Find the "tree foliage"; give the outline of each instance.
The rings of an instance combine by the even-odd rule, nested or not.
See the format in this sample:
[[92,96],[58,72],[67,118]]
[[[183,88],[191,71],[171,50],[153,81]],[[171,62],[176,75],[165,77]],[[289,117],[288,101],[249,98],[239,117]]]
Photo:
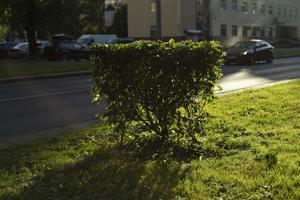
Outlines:
[[136,42],[131,44],[109,45],[96,45],[92,46],[94,63],[93,82],[94,83],[92,93],[94,102],[104,101],[106,106],[102,115],[103,119],[108,119],[108,122],[114,126],[116,133],[119,131],[123,134],[125,130],[133,124],[137,125],[141,129],[136,134],[141,135],[145,131],[155,135],[160,140],[162,145],[171,138],[187,138],[187,145],[197,142],[197,135],[200,136],[204,134],[202,123],[205,121],[205,114],[203,108],[206,104],[214,99],[214,88],[221,76],[220,67],[222,63],[222,51],[219,45],[215,42],[201,42],[195,43],[190,41],[178,42],[171,40],[166,43],[159,41]]
[[20,39],[25,39],[29,40],[31,52],[35,52],[36,35],[42,39],[46,39],[53,34],[60,33],[64,33],[69,35],[78,36],[84,33],[101,33],[103,30],[103,12],[104,0],[48,0],[50,1],[42,0],[1,0],[0,11],[0,24],[5,25],[10,33],[14,33]]
[[117,7],[116,12],[114,16],[111,31],[112,32],[116,34],[120,37],[127,37],[128,35],[128,30],[127,13],[127,5],[125,4],[119,4]]

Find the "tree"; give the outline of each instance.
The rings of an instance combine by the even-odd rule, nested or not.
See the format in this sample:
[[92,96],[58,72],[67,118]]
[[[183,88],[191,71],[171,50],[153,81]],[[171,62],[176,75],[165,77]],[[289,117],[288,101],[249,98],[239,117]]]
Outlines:
[[80,22],[79,22],[82,28],[82,32],[85,33],[102,33],[104,30],[104,7],[105,1],[103,0],[83,0],[81,3],[81,17]]
[[51,35],[57,33],[63,33],[77,37],[82,34],[88,32],[95,33],[99,33],[103,32],[104,22],[103,16],[104,0],[53,0],[49,1],[43,0],[1,0],[0,11],[0,25],[3,25],[7,27],[9,32],[14,33],[20,38],[24,39],[27,38],[29,45],[30,55],[34,57],[36,50],[36,44],[37,36],[40,38],[47,38]]
[[123,4],[119,4],[117,8],[116,12],[113,19],[112,28],[112,32],[116,34],[120,37],[127,37],[128,35],[128,30],[127,13],[127,5]]

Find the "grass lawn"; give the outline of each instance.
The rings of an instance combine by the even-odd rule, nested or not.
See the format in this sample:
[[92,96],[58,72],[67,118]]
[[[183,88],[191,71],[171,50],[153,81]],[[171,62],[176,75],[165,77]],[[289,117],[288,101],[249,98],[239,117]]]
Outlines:
[[300,50],[299,48],[296,48],[292,49],[275,49],[274,54],[275,59],[277,57],[281,57],[296,56],[300,56]]
[[140,161],[125,153],[121,154],[114,150],[115,145],[109,137],[110,129],[107,125],[103,125],[72,133],[66,133],[56,138],[42,139],[30,143],[14,146],[0,150],[0,199],[39,200],[43,199],[52,200],[72,200],[123,199],[216,199],[279,200],[293,200],[300,199],[300,80],[263,89],[242,92],[220,97],[206,109],[210,111],[210,123],[206,126],[207,136],[202,141],[205,149],[215,153],[207,157],[200,157],[188,163],[171,160],[159,161]]
[[59,73],[68,72],[82,71],[89,70],[91,65],[87,62],[70,62],[48,61],[42,61],[12,60],[0,60],[0,79],[2,78],[6,78],[23,76],[42,75]]

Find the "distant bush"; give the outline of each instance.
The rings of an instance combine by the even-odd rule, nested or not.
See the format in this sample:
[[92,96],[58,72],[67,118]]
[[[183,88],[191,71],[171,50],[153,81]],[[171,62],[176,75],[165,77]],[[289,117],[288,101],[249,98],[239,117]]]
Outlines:
[[223,61],[222,57],[223,51],[217,42],[194,42],[190,41],[176,42],[170,40],[169,42],[153,41],[140,41],[129,44],[109,45],[96,45],[92,46],[92,55],[94,64],[93,73],[93,81],[92,94],[94,102],[98,102],[102,99],[105,103],[105,109],[101,115],[103,119],[107,119],[109,123],[113,125],[116,133],[120,134],[122,143],[126,128],[134,126],[139,128],[129,133],[132,138],[138,138],[141,140],[140,136],[146,135],[152,141],[154,137],[157,149],[172,140],[178,145],[186,149],[192,144],[197,142],[197,135],[205,134],[204,133],[202,124],[205,120],[206,113],[203,112],[203,107],[214,99],[214,89],[221,77],[221,72],[220,67]]

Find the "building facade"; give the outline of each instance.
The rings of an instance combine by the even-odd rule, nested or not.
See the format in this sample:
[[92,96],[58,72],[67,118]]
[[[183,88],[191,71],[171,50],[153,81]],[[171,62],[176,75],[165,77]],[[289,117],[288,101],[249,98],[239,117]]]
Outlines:
[[[195,16],[196,8],[196,1],[192,0],[161,0],[161,35],[163,38],[168,37],[183,37],[185,30],[196,26],[196,20]],[[129,37],[142,38],[155,38],[157,34],[156,15],[157,8],[156,4],[156,0],[128,0],[128,33]]]
[[[230,45],[238,40],[249,38],[261,38],[271,41],[284,38],[294,40],[300,38],[300,10],[300,0],[161,0],[161,28],[163,37],[186,37],[186,29],[200,30],[205,38],[212,39],[216,39],[222,41],[225,46]],[[130,37],[143,38],[154,37],[156,28],[156,0],[128,0],[128,28]]]

